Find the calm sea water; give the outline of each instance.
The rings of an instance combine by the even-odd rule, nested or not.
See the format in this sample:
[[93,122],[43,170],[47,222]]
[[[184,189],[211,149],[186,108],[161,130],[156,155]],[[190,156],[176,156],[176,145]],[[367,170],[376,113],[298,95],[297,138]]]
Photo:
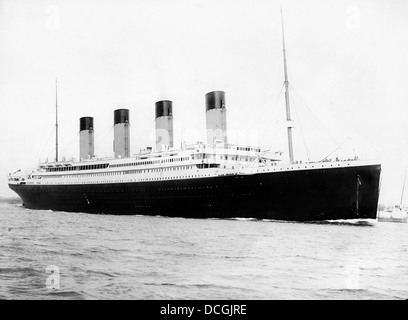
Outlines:
[[29,210],[22,208],[20,203],[0,202],[0,299],[210,299],[408,299],[408,224],[398,223],[379,223],[373,220],[369,223],[330,223],[316,224],[237,220],[203,220],[134,216],[113,216]]

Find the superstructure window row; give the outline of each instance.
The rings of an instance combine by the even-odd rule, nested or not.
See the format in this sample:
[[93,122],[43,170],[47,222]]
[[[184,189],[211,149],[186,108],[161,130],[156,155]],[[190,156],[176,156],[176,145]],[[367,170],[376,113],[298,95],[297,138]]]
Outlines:
[[243,147],[237,147],[237,150],[242,151],[246,151],[259,152],[257,153],[261,152],[261,149],[259,148]]
[[152,173],[165,172],[176,171],[192,169],[194,167],[192,166],[179,166],[177,167],[162,168],[148,169],[135,170],[127,171],[103,172],[99,173],[83,174],[78,174],[61,176],[49,175],[42,176],[38,176],[38,178],[71,178],[92,177],[109,176],[127,174],[135,174]]
[[97,165],[92,165],[74,166],[60,167],[50,168],[46,168],[46,171],[49,172],[60,172],[75,171],[94,170],[101,169],[105,169],[109,167],[109,164],[99,164]]
[[150,160],[146,161],[129,163],[117,164],[110,165],[110,168],[115,168],[124,167],[135,166],[150,165],[162,163],[169,163],[176,162],[185,161],[189,160],[189,157],[180,157],[178,158],[173,158],[161,160],[153,160],[155,161]]

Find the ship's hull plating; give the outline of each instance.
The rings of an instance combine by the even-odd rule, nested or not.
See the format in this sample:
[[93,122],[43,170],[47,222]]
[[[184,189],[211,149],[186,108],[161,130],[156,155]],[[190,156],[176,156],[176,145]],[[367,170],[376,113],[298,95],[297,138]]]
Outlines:
[[9,185],[22,199],[26,208],[79,212],[113,214],[158,215],[174,217],[201,218],[249,218],[300,221],[310,221],[344,219],[376,219],[379,192],[380,164],[354,167],[304,170],[243,175],[235,175],[207,178],[146,182],[110,184],[69,185]]

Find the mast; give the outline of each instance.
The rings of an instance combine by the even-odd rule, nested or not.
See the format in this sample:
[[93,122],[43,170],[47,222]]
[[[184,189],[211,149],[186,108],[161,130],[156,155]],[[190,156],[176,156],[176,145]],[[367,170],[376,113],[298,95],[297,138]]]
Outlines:
[[402,206],[404,194],[405,187],[407,174],[407,169],[405,172],[403,187],[401,197],[400,204],[400,208],[401,210]]
[[293,148],[293,144],[292,131],[293,127],[292,123],[290,107],[289,84],[288,74],[287,69],[287,60],[286,53],[285,36],[284,32],[283,11],[283,6],[281,3],[281,12],[282,28],[283,50],[284,65],[285,87],[285,91],[286,113],[286,117],[288,127],[287,129],[288,137],[288,141],[289,157],[290,163],[294,162]]
[[57,77],[56,80],[55,84],[56,94],[56,125],[55,123],[56,131],[56,161],[57,163],[59,159],[58,150],[59,152],[58,139],[58,92],[57,81]]

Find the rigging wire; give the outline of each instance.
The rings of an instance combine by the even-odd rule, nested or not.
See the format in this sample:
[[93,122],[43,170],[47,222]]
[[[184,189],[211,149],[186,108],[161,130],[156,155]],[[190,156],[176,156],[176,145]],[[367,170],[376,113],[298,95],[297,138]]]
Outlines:
[[324,161],[325,160],[337,151],[339,150],[343,152],[345,156],[346,155],[347,157],[347,153],[345,153],[345,151],[341,149],[346,142],[352,139],[349,137],[348,137],[339,145],[338,146],[338,147],[325,157],[320,161]]
[[400,209],[402,209],[404,194],[406,182],[407,174],[407,168],[405,168],[404,180],[403,185],[401,196],[400,205]]
[[[263,103],[261,107],[258,106],[253,108],[253,111],[251,108],[251,117],[248,118],[246,123],[247,127],[251,128],[255,126],[257,129],[259,125],[259,119],[265,118],[265,112],[267,116],[272,111],[271,115],[273,115],[274,110],[271,110],[269,104],[264,105]],[[272,87],[274,88],[278,86],[281,82],[280,80],[275,80]],[[271,96],[270,100],[274,101],[275,97],[276,96],[271,94]],[[281,54],[281,50],[278,50],[275,52]],[[278,98],[278,100],[281,94],[282,93],[279,93]],[[284,83],[281,85],[284,86]],[[283,86],[282,89],[280,90],[283,90]]]
[[350,137],[351,145],[353,152],[354,158],[357,158],[357,154],[356,154],[353,142],[353,141]]
[[[307,109],[314,117],[325,131],[334,144],[338,146],[335,151],[339,150],[343,143],[340,144],[332,135],[330,132],[323,123],[312,110],[304,100],[298,91],[291,85],[290,86],[293,91],[302,102]],[[354,143],[352,139],[349,137],[345,140],[350,140],[352,143],[352,147],[354,158],[358,157],[357,156]],[[379,152],[374,146],[370,145],[370,146],[379,156]],[[347,116],[348,120],[349,118],[351,120],[347,122],[354,122],[354,119],[351,118]],[[359,126],[355,125],[353,127],[358,131]],[[342,151],[344,155],[349,156],[344,150],[340,150]],[[331,104],[333,105],[333,103],[331,100]],[[361,136],[361,132],[357,132],[360,134]]]
[[[310,162],[311,156],[310,157],[310,152],[308,146],[306,142],[306,140],[302,126],[302,124],[300,120],[301,117],[297,117],[296,121],[299,125],[300,130],[300,134],[303,144],[305,148],[306,153],[308,161]],[[292,99],[292,105],[296,115],[297,114],[298,114],[296,105],[294,99]]]
[[[62,136],[59,137],[59,138],[63,147],[65,154],[68,154],[68,151],[66,146],[63,140]],[[62,160],[62,157],[61,158]]]
[[[339,115],[343,117],[343,121],[352,125],[352,127],[356,135],[362,137],[367,143],[371,140],[365,133],[360,130],[360,125],[356,122],[356,118],[349,115],[351,114],[349,113],[344,112],[344,108],[339,107],[339,106],[331,101],[332,106],[334,105],[338,111]],[[370,143],[368,147],[374,151],[376,155],[373,157],[377,158],[381,157],[381,152],[376,148],[375,144]]]
[[[354,158],[356,158],[357,157],[354,146],[353,142],[350,136],[346,138],[345,142],[339,143],[338,143],[336,139],[332,136],[330,132],[324,125],[308,105],[304,100],[298,91],[291,85],[292,90],[296,93],[297,97],[299,98],[307,109],[314,117],[325,131],[326,132],[328,137],[332,140],[337,147],[328,155],[321,160],[322,161],[326,160],[329,157],[334,153],[339,150],[347,157],[349,157],[349,156],[346,151],[342,149],[347,141],[350,141],[353,152]],[[298,119],[298,120],[300,124],[300,120]]]
[[[272,108],[268,108],[268,112],[270,110],[271,114],[270,116],[272,117],[277,109],[278,103],[282,95],[282,94],[284,87],[284,83],[282,83],[280,91],[274,104]],[[274,123],[274,132],[273,130],[272,134],[273,136],[276,131],[278,126],[277,126],[280,121],[280,120],[277,116],[277,120]],[[261,143],[262,145],[268,135],[264,135],[262,140]],[[262,129],[268,126],[268,123],[266,123],[266,124]],[[266,130],[262,130],[262,132],[266,132]]]
[[331,140],[337,145],[339,145],[339,144],[335,138],[331,135],[330,131],[326,128],[322,122],[311,109],[304,100],[301,96],[299,92],[291,85],[290,86],[294,93],[295,92],[298,97],[307,109],[316,119],[322,127],[326,132]]
[[41,156],[44,152],[44,148],[45,150],[48,146],[49,142],[51,138],[51,136],[53,136],[55,132],[55,126],[54,126],[46,141],[43,145],[39,153],[39,158],[41,163]]
[[106,133],[100,141],[99,139],[99,143],[95,146],[95,150],[97,150],[104,141],[105,143],[105,139],[106,140],[108,135],[111,135],[114,129],[113,130],[113,126],[111,127],[110,128],[110,129],[106,131]]
[[62,135],[60,135],[60,139],[64,149],[65,153],[65,158],[68,159],[73,157],[74,156],[69,157],[69,149],[73,150],[72,149],[72,147],[74,143],[75,140],[76,142],[79,138],[79,131],[77,134],[74,139],[73,137],[71,140],[68,144],[68,149],[64,141]]

